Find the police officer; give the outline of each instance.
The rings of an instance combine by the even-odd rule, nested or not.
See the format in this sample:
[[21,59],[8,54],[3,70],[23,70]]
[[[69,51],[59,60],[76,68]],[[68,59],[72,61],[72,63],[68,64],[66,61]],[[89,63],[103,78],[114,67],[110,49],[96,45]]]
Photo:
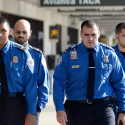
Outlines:
[[[115,37],[118,42],[117,44],[113,46],[114,49],[120,61],[124,71],[125,73],[125,22],[121,22],[123,23],[120,23],[116,26],[115,31]],[[118,105],[117,106],[116,120],[117,120],[117,116],[119,112]],[[117,100],[118,99],[114,98],[116,102],[117,105]]]
[[[125,89],[124,85],[125,79],[124,73],[121,65],[113,49],[110,47],[99,42],[98,43],[98,39],[100,35],[99,26],[97,22],[93,20],[85,20],[81,25],[81,30],[80,35],[81,33],[82,43],[70,47],[64,52],[57,65],[54,74],[53,97],[57,115],[57,121],[62,125],[115,125],[115,113],[116,109],[114,100],[111,98],[115,90],[117,96],[120,107],[121,114],[119,114],[118,123],[120,120],[124,123],[122,124],[125,125],[125,98],[124,93],[125,95]],[[63,103],[64,99],[64,95],[66,95],[66,100],[64,104]]]
[[2,16],[0,18],[0,84],[0,112],[0,125],[35,125],[36,120],[36,116],[33,114],[36,114],[37,96],[37,86],[36,81],[33,70],[34,70],[34,63],[29,52],[24,47],[9,40],[8,41],[8,37],[11,33],[11,30],[10,25],[8,19]]
[[49,91],[49,81],[48,70],[47,68],[45,59],[43,55],[42,51],[34,47],[33,47],[30,45],[28,43],[29,38],[32,32],[32,30],[30,28],[30,23],[26,20],[22,19],[18,21],[17,21],[15,25],[14,30],[15,41],[20,44],[24,46],[24,47],[28,49],[31,55],[34,60],[35,66],[35,75],[37,79],[38,92],[37,111],[37,116],[36,125],[38,125],[39,121],[39,114],[43,109],[44,108],[45,108],[48,101]]

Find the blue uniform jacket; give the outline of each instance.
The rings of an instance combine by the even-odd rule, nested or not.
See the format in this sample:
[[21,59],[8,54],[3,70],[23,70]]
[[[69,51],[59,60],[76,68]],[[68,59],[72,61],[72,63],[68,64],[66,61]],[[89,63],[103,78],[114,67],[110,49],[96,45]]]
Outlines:
[[31,55],[34,60],[35,65],[34,67],[35,75],[37,80],[38,92],[37,97],[38,95],[38,104],[42,112],[43,108],[45,108],[48,101],[49,93],[49,78],[48,71],[45,59],[42,53],[39,49],[33,47],[28,44],[24,47],[28,49]]
[[124,71],[125,71],[125,58],[119,50],[118,48],[118,44],[117,44],[112,47],[115,51],[120,61]]
[[[23,48],[26,50],[24,51],[21,49],[19,49],[19,47],[20,45],[11,41],[8,40],[8,41],[4,48],[2,49],[4,53],[4,61],[6,73],[7,80],[9,93],[11,93],[24,92],[26,97],[27,104],[28,110],[27,112],[30,113],[36,113],[37,97],[37,86],[36,81],[33,70],[34,70],[34,66],[30,53],[29,54],[28,50],[21,46],[21,48]],[[1,84],[0,86],[0,94],[1,92]]]
[[[65,110],[64,107],[63,103],[64,99],[64,91],[65,93],[67,98],[71,100],[87,100],[87,89],[88,81],[89,61],[89,52],[87,52],[87,48],[84,45],[82,41],[80,44],[78,44],[65,52],[60,59],[56,67],[54,74],[53,97],[56,109],[56,111]],[[95,76],[94,95],[94,99],[107,97],[108,96],[112,96],[115,90],[120,106],[120,111],[125,111],[125,83],[125,79],[124,72],[118,58],[112,48],[110,48],[107,46],[98,42],[93,51],[94,55],[95,63]]]

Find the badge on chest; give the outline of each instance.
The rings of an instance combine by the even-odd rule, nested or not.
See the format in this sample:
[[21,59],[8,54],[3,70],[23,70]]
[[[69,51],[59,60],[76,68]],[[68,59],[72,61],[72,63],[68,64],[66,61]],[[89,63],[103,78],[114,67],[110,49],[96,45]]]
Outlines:
[[77,51],[71,51],[71,59],[77,59]]
[[103,62],[108,63],[109,61],[108,56],[105,55],[103,58]]
[[13,63],[18,63],[18,58],[19,57],[15,56],[13,58]]

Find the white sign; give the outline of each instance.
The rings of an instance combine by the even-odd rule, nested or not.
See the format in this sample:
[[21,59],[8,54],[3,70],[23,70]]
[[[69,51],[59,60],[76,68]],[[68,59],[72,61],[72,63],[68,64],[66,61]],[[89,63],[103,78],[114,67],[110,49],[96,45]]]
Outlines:
[[[76,5],[76,0],[44,0],[43,5]],[[79,5],[84,4],[82,5],[88,4],[86,5],[91,4],[89,5],[97,4],[101,4],[100,0],[79,0]]]

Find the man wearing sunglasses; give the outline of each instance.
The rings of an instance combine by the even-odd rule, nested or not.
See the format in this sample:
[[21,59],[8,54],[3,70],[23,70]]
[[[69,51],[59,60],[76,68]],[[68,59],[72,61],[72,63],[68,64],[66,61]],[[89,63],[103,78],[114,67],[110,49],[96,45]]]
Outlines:
[[45,108],[47,101],[48,103],[49,87],[49,81],[48,70],[47,68],[45,59],[41,50],[38,49],[29,45],[28,41],[30,36],[31,36],[32,30],[30,28],[30,23],[26,20],[22,19],[18,21],[17,21],[15,25],[14,30],[15,41],[20,44],[24,46],[24,47],[28,49],[31,55],[34,60],[35,66],[35,70],[34,70],[37,81],[38,92],[37,109],[36,121],[36,125],[38,125],[39,119],[39,114],[43,109],[44,108]]

